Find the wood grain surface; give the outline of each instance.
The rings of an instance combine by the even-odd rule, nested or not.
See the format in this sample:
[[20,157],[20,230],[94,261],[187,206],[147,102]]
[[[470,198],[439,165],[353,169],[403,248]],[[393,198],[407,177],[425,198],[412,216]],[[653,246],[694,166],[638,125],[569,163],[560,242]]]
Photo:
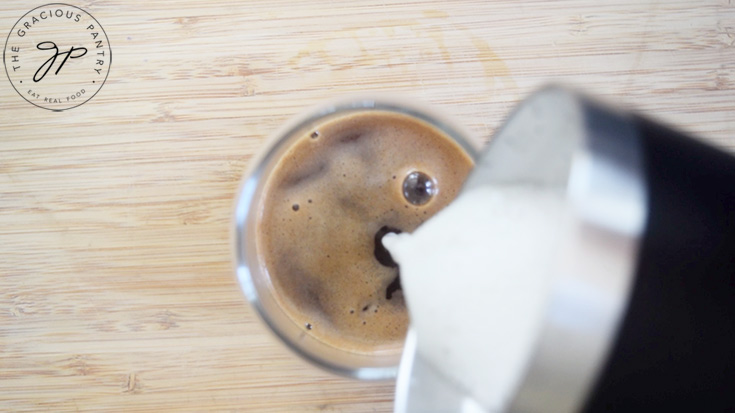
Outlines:
[[[306,107],[346,93],[388,91],[436,106],[485,141],[518,101],[545,82],[569,84],[653,116],[729,149],[735,148],[735,8],[730,1],[375,1],[214,1],[73,1],[96,17],[108,35],[113,54],[109,78],[97,96],[82,106],[59,113],[40,109],[23,100],[4,77],[0,80],[0,411],[391,411],[394,394],[392,382],[366,383],[336,377],[312,367],[286,350],[263,326],[243,298],[231,270],[229,236],[233,200],[242,173],[267,136]],[[0,2],[0,32],[7,34],[20,17],[42,2],[6,1]]]

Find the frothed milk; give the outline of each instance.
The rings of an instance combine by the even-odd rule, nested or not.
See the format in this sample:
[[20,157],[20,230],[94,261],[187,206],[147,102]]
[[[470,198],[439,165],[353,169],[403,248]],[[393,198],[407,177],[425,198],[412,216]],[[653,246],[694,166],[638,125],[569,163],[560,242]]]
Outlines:
[[412,325],[417,335],[417,350],[438,371],[490,411],[500,411],[505,408],[525,370],[538,332],[552,275],[550,269],[557,258],[557,246],[568,218],[563,193],[535,188],[482,187],[466,193],[411,234],[388,235],[382,241],[400,266],[403,285]]
[[263,199],[258,209],[256,246],[261,267],[267,272],[279,303],[289,316],[304,332],[334,347],[358,353],[400,351],[407,327],[408,319],[397,267],[381,244],[382,235],[392,232],[410,232],[453,200],[473,165],[472,159],[453,139],[424,121],[399,113],[372,110],[350,113],[325,122],[298,139],[282,157],[267,179]]

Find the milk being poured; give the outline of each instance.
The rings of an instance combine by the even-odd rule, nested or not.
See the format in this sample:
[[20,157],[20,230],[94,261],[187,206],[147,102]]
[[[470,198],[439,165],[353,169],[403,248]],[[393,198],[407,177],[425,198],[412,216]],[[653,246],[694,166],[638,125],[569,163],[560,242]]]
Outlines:
[[446,378],[464,390],[489,411],[501,411],[506,407],[525,372],[538,334],[552,279],[551,272],[565,223],[569,219],[562,192],[534,187],[481,187],[465,193],[411,234],[389,234],[382,241],[400,267],[402,286],[409,310],[410,322],[417,334],[417,352]]

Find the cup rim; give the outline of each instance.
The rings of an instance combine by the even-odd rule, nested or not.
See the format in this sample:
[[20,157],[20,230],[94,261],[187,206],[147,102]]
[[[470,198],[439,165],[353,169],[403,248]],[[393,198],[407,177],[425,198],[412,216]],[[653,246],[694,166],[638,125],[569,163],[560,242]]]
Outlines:
[[[476,162],[479,156],[477,140],[472,140],[472,135],[441,115],[434,109],[395,96],[379,95],[363,96],[347,97],[314,107],[297,116],[281,128],[265,143],[267,149],[263,150],[260,155],[253,158],[247,171],[243,176],[235,200],[232,241],[234,248],[234,260],[235,272],[240,288],[260,319],[289,349],[314,365],[334,374],[361,380],[381,380],[394,379],[398,372],[398,361],[393,366],[364,366],[356,368],[348,367],[311,353],[295,343],[275,321],[263,306],[250,269],[255,263],[248,263],[246,256],[247,243],[246,238],[248,216],[255,211],[253,203],[258,188],[258,184],[262,182],[264,169],[272,162],[281,149],[295,134],[309,126],[335,114],[364,111],[388,111],[410,116],[428,123],[448,136]],[[348,353],[350,351],[334,348]]]

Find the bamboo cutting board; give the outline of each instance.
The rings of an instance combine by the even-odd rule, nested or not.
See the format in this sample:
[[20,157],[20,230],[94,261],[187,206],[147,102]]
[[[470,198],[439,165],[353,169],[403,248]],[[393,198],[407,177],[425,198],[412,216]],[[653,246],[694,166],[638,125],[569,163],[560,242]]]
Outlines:
[[[305,364],[279,344],[257,319],[244,300],[231,271],[229,233],[232,202],[242,173],[269,134],[303,108],[346,93],[388,91],[434,105],[486,141],[514,105],[534,89],[548,81],[569,84],[640,110],[729,149],[735,149],[735,8],[730,1],[563,1],[491,1],[413,2],[399,1],[137,2],[83,0],[72,4],[90,12],[106,31],[113,56],[107,81],[96,96],[82,106],[56,113],[26,103],[5,78],[0,80],[0,411],[391,411],[394,383],[364,383],[336,377]],[[0,30],[5,36],[24,13],[44,3],[6,0],[0,4]]]

